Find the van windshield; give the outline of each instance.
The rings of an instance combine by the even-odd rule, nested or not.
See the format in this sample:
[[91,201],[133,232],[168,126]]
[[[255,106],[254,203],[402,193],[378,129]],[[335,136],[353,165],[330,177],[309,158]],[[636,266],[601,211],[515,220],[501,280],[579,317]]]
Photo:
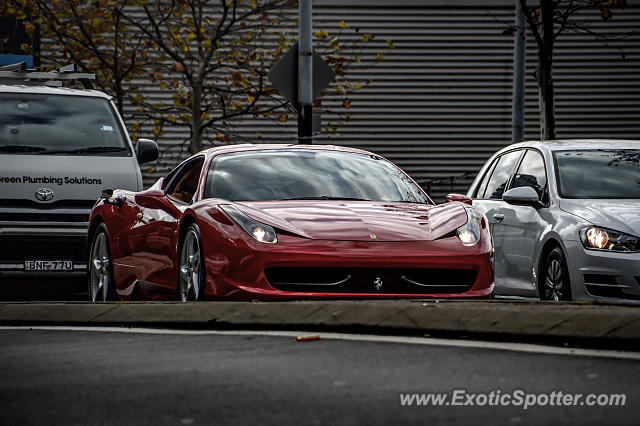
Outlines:
[[131,155],[120,125],[109,102],[105,99],[77,96],[42,94],[30,94],[0,93],[0,153],[39,154],[127,156]]

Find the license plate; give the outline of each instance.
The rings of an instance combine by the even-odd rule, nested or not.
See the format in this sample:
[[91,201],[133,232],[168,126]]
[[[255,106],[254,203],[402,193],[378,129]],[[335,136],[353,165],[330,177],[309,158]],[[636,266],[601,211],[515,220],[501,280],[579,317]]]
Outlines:
[[73,261],[69,260],[24,260],[24,269],[28,271],[73,271]]

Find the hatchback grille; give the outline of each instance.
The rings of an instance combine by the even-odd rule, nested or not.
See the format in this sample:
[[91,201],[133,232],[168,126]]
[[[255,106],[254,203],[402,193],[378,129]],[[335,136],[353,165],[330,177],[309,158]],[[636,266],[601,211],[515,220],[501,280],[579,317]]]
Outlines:
[[594,274],[584,274],[585,283],[602,284],[617,286],[617,282],[614,275]]
[[11,260],[40,259],[63,259],[84,260],[85,256],[85,240],[84,236],[61,236],[19,235],[5,235],[0,237],[0,260],[4,261]]
[[[626,293],[625,290],[630,288],[627,286],[618,284],[614,275],[592,274],[584,274],[585,286],[588,293],[593,296],[601,297],[636,300],[640,299],[640,296],[632,294]],[[640,279],[636,276],[636,280],[640,285]]]
[[333,268],[294,267],[290,268],[269,268],[264,272],[271,286],[278,290],[285,291],[335,293],[408,294],[438,294],[463,293],[471,289],[477,277],[477,272],[473,270],[422,268]]

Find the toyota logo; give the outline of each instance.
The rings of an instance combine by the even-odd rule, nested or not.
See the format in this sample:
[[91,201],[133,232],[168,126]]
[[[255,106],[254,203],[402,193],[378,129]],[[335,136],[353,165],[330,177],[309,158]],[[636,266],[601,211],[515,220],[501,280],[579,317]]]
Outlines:
[[37,190],[35,194],[35,198],[40,201],[49,201],[53,199],[54,197],[54,193],[51,189],[47,188],[41,188]]

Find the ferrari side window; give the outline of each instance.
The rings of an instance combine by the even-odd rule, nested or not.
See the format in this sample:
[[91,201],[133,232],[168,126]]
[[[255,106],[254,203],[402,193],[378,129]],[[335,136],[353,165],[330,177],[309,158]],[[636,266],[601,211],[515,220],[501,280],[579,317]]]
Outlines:
[[167,189],[166,195],[170,198],[183,203],[191,203],[196,193],[198,186],[201,171],[204,161],[204,157],[198,157],[198,158],[188,163],[177,173]]

